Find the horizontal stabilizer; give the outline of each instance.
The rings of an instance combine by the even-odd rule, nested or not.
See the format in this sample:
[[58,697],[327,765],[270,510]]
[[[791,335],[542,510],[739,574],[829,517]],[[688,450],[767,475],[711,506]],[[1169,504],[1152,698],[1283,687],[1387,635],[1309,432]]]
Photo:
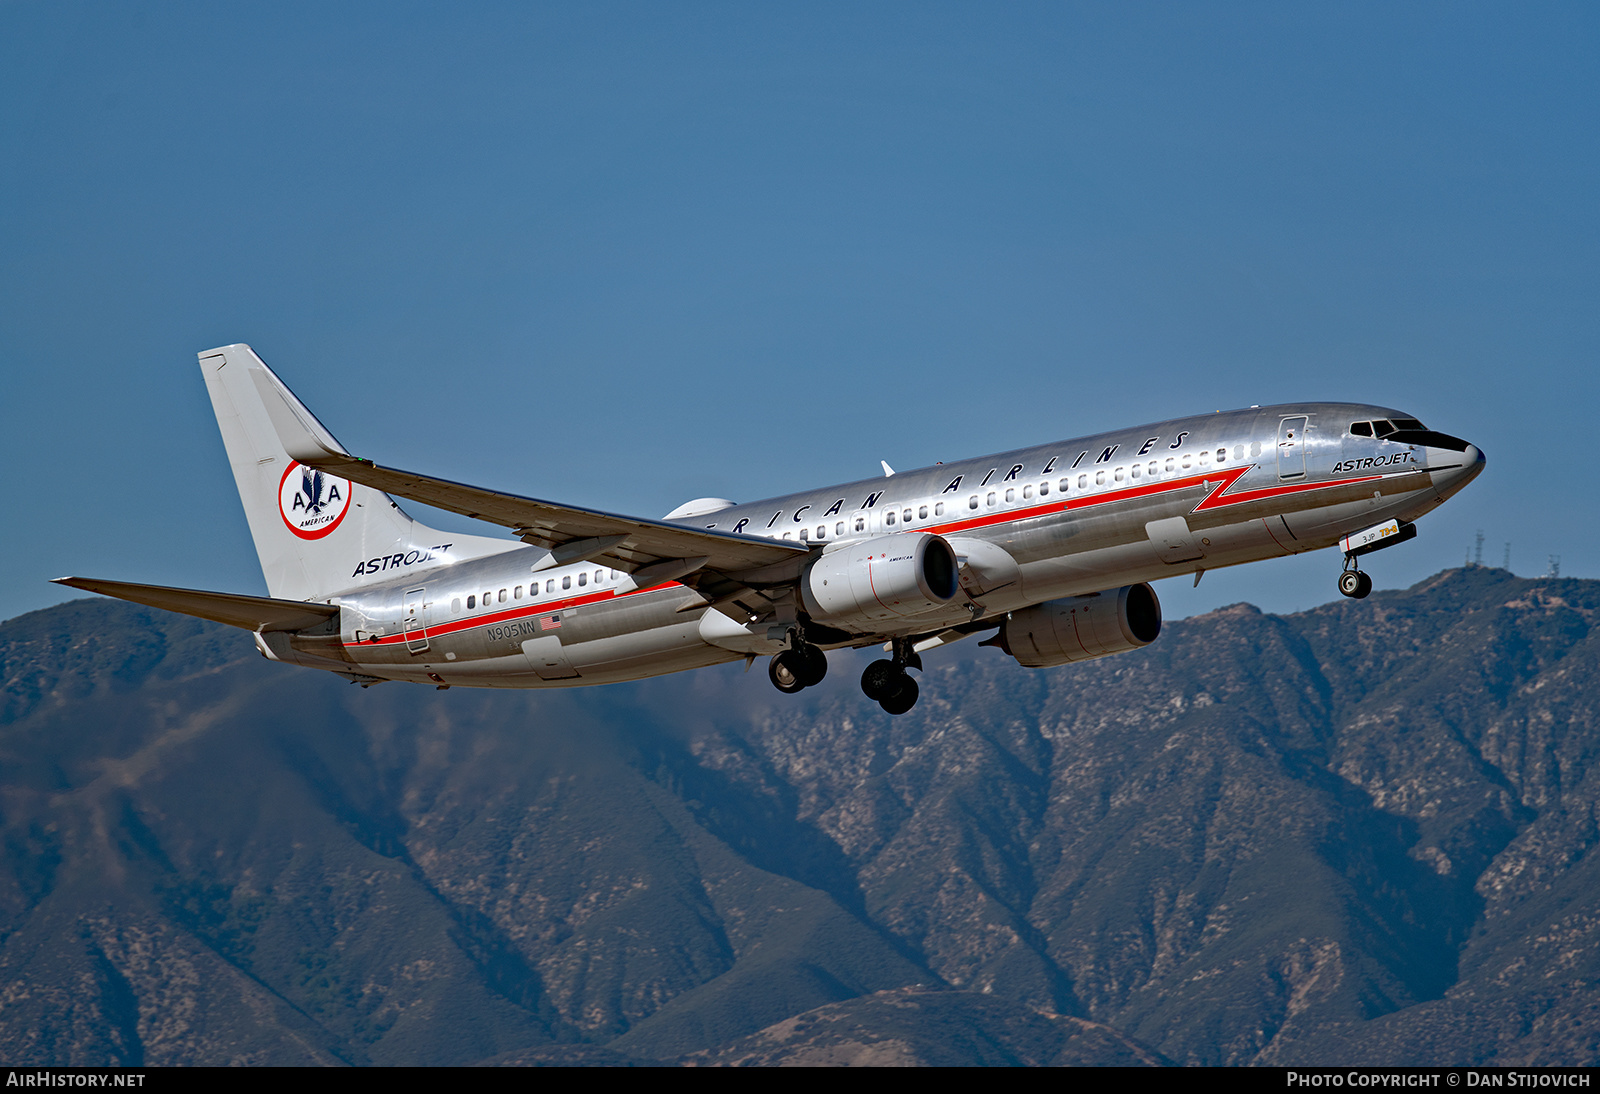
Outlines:
[[170,611],[193,616],[256,632],[302,630],[319,625],[338,615],[340,610],[337,605],[93,579],[65,577],[54,579],[55,583]]

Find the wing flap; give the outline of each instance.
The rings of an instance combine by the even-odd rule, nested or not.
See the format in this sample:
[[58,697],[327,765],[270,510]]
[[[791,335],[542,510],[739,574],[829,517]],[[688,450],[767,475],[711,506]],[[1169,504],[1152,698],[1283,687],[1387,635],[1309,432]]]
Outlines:
[[338,615],[340,610],[337,605],[121,582],[99,579],[66,577],[52,580],[56,583],[161,609],[194,616],[256,632],[302,630],[319,625]]

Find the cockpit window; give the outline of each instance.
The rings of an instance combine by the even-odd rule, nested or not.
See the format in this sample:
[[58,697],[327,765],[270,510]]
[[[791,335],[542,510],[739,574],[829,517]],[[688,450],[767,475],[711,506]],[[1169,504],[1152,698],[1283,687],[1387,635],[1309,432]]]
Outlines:
[[1371,422],[1354,422],[1350,427],[1349,433],[1355,436],[1385,438],[1396,432],[1403,431],[1423,431],[1427,429],[1418,419],[1401,418],[1390,420],[1378,420]]

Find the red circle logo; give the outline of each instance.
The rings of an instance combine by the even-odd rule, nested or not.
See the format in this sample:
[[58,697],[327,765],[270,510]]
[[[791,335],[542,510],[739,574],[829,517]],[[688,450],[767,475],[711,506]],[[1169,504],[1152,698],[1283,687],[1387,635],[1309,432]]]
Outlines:
[[315,540],[329,535],[344,519],[351,502],[352,484],[348,479],[339,478],[292,461],[280,481],[279,494],[280,515],[290,531],[301,539]]

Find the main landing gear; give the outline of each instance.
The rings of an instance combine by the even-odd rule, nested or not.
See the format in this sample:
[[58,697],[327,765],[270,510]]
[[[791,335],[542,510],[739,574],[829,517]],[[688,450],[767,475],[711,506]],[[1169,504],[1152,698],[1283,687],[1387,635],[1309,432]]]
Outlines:
[[898,639],[893,642],[893,658],[874,661],[865,669],[861,678],[861,688],[868,698],[877,702],[888,714],[897,715],[908,712],[917,702],[919,691],[917,683],[907,672],[907,668],[922,669],[920,657],[905,640]]
[[774,655],[769,664],[769,676],[774,686],[784,693],[791,694],[821,682],[827,673],[828,663],[825,654],[819,647],[802,641]]
[[[893,643],[893,657],[872,662],[862,674],[861,683],[862,691],[891,715],[907,713],[919,699],[918,683],[906,673],[908,668],[922,669],[921,659],[906,639],[896,639]],[[824,651],[792,632],[790,647],[774,655],[769,662],[769,679],[780,692],[792,694],[821,682],[827,674],[828,664]]]
[[1338,591],[1347,598],[1362,599],[1368,596],[1372,590],[1372,581],[1369,575],[1364,572],[1354,568],[1354,557],[1346,556],[1345,567],[1338,579]]

